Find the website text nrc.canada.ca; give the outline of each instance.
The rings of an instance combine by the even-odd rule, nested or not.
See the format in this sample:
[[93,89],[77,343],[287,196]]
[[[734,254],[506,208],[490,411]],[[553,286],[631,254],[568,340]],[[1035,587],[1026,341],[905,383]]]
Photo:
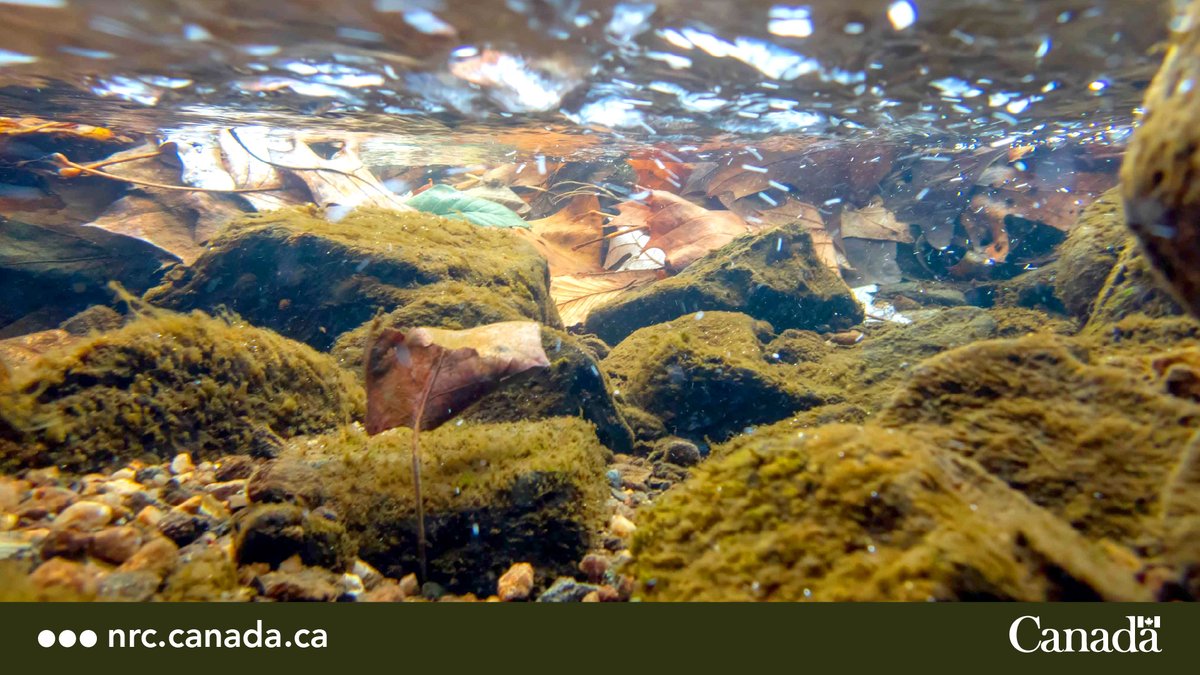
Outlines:
[[37,640],[43,647],[100,646],[118,649],[211,649],[215,648],[236,649],[289,649],[323,649],[328,647],[329,640],[327,630],[319,628],[302,628],[291,631],[265,627],[259,619],[253,626],[241,628],[115,628],[94,632],[86,629],[76,636],[74,631],[42,631]]

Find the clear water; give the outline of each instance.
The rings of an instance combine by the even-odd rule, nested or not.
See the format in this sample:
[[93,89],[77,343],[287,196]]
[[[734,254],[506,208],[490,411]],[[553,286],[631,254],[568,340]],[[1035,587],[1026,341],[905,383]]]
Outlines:
[[[1084,208],[1116,184],[1123,149],[1137,123],[1143,94],[1159,65],[1179,2],[1136,0],[669,0],[634,2],[587,0],[297,0],[286,2],[199,0],[0,0],[0,118],[33,118],[99,126],[139,141],[213,146],[221,130],[238,129],[243,137],[297,134],[315,147],[354,148],[366,171],[396,200],[431,184],[456,185],[497,170],[531,208],[520,213],[529,220],[554,216],[568,193],[582,186],[596,192],[605,216],[615,216],[618,204],[645,200],[647,187],[682,195],[694,205],[762,224],[781,203],[803,205],[810,219],[825,220],[829,261],[866,306],[867,317],[854,331],[909,321],[902,306],[872,301],[872,294],[905,282],[945,284],[970,304],[989,307],[1000,283],[1034,273],[1058,257],[1058,246]],[[19,139],[0,147],[0,217],[29,220],[41,207],[52,149],[83,163],[103,160],[88,143],[24,144]],[[676,270],[642,240],[613,238],[595,265],[613,271]],[[0,312],[0,338],[15,338],[54,326],[62,318],[23,307]],[[729,200],[701,179],[705,172],[740,167],[741,181],[762,174],[771,181]],[[850,349],[864,337],[824,324],[821,338]],[[1059,322],[1069,313],[1056,299],[1028,302]],[[639,458],[608,472],[615,486],[646,463]],[[348,214],[334,199],[322,215],[335,223]],[[180,184],[202,185],[206,178],[183,171]],[[691,438],[707,456],[709,438],[698,432]],[[730,435],[752,437],[757,420]],[[931,355],[914,350],[913,363]],[[308,342],[333,343],[333,334]]]

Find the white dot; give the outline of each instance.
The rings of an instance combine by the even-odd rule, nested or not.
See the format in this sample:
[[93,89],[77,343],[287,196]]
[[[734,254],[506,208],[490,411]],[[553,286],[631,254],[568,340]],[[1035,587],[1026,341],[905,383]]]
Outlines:
[[64,647],[72,647],[76,642],[76,636],[74,632],[70,630],[64,630],[59,633],[58,639],[60,644]]
[[81,632],[79,636],[80,645],[86,648],[92,648],[97,642],[97,636],[95,632],[89,629]]
[[887,14],[889,19],[893,25],[895,30],[903,30],[911,26],[916,21],[917,15],[915,6],[907,0],[899,0],[890,4]]
[[38,635],[38,643],[44,648],[52,647],[55,643],[56,637],[53,631],[49,630],[41,630]]

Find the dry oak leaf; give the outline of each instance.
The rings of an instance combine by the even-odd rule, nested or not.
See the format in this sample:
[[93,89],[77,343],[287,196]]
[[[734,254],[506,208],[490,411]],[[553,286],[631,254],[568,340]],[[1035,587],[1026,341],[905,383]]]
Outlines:
[[617,227],[619,231],[644,230],[649,237],[646,247],[662,249],[666,256],[666,266],[670,271],[677,272],[708,253],[725,245],[741,234],[759,230],[731,211],[710,211],[671,193],[654,190],[642,201],[629,201],[619,205],[620,214],[610,221],[608,225]]
[[[499,387],[504,380],[533,368],[548,367],[550,363],[542,346],[540,326],[536,322],[518,321],[491,324],[465,330],[450,330],[421,327],[406,332],[389,328],[373,332],[366,347],[367,433],[374,434],[399,426],[411,427],[420,418],[422,430],[434,429],[476,400]],[[418,410],[428,387],[424,411]]]

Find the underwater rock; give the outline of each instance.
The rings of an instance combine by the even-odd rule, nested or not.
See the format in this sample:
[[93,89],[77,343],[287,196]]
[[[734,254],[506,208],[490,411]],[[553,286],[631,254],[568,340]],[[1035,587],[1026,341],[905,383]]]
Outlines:
[[[485,597],[495,591],[498,578],[516,561],[530,562],[543,575],[569,574],[589,549],[600,524],[607,493],[603,464],[609,452],[598,442],[591,424],[575,418],[557,418],[534,422],[447,425],[421,433],[422,485],[427,525],[429,578],[455,593],[472,592]],[[335,514],[358,550],[357,555],[389,577],[398,578],[419,568],[409,429],[398,428],[373,436],[345,432],[291,441],[284,452],[251,480],[273,485],[270,491],[251,490],[253,494],[284,503],[303,502]],[[292,468],[298,465],[313,468],[312,472]]]
[[240,586],[236,567],[233,561],[222,547],[205,547],[188,559],[183,560],[167,579],[161,594],[163,600],[171,602],[227,602],[247,599],[248,592]]
[[1015,339],[980,342],[935,356],[917,365],[876,420],[880,425],[902,427],[944,449],[972,460],[1092,538],[1110,538],[1148,555],[1162,536],[1160,491],[1192,433],[1200,426],[1200,403],[1172,395],[1147,367],[1134,360],[1122,363],[1098,352],[1092,360],[1080,345],[1056,336],[1041,334]]
[[23,432],[23,439],[9,448],[0,447],[0,466],[6,470],[44,466],[82,472],[149,455],[168,459],[185,448],[199,459],[249,451],[265,428],[280,436],[319,433],[361,416],[364,404],[361,387],[329,357],[270,332],[197,313],[188,316],[156,311],[115,331],[83,339],[69,350],[44,357],[22,373],[18,396],[0,398],[0,411]]
[[112,234],[96,228],[71,224],[37,225],[6,219],[0,216],[0,284],[4,300],[0,305],[0,338],[49,329],[91,305],[107,303],[113,297],[106,285],[113,280],[135,293],[142,292],[161,282],[164,267],[177,260],[148,243],[134,238]]
[[1058,269],[1059,273],[1054,289],[1067,310],[1073,315],[1086,321],[1099,294],[1123,250],[1131,244],[1136,245],[1125,226],[1124,209],[1117,189],[1106,192],[1084,210],[1059,249]]
[[[417,212],[398,213],[359,209],[335,223],[300,208],[245,216],[222,231],[192,267],[173,271],[163,284],[146,292],[147,301],[177,310],[228,308],[249,321],[325,351],[340,334],[363,325],[380,309],[388,310],[422,301],[432,313],[457,303],[468,313],[529,319],[555,326],[561,325],[550,297],[547,264],[529,244],[511,233]],[[476,294],[476,288],[488,288],[496,293]]]
[[741,312],[768,322],[778,330],[793,328],[821,330],[842,330],[863,321],[863,311],[844,282],[818,259],[809,233],[803,224],[798,223],[737,239],[690,265],[679,274],[621,295],[611,303],[592,310],[586,322],[586,329],[610,344],[617,344],[636,330],[700,311],[724,311]]
[[[559,330],[543,326],[541,330],[541,345],[550,363],[549,368],[534,368],[502,382],[498,389],[465,406],[457,415],[461,419],[480,422],[513,422],[567,416],[578,416],[593,423],[600,441],[615,452],[629,452],[633,448],[634,434],[614,398],[611,385],[587,341]],[[370,325],[365,325],[342,336],[334,352],[344,367],[362,376],[362,347]],[[389,321],[403,310],[385,317],[383,325],[390,326]]]
[[1173,290],[1180,302],[1195,316],[1200,317],[1200,196],[1197,190],[1196,170],[1200,162],[1200,104],[1195,85],[1200,79],[1200,1],[1193,0],[1172,29],[1170,47],[1163,64],[1148,88],[1143,104],[1144,115],[1128,146],[1121,172],[1121,194],[1124,199],[1127,224],[1141,242],[1153,267]]
[[1117,190],[1112,190],[1103,195],[1083,212],[1061,248],[1054,290],[1068,312],[1084,321],[1086,331],[1103,332],[1111,329],[1111,325],[1130,315],[1139,313],[1152,317],[1172,316],[1183,312],[1156,278],[1143,248],[1125,226],[1125,211]]
[[790,376],[792,372],[767,361],[762,342],[771,335],[771,326],[741,313],[719,312],[701,312],[638,330],[616,346],[601,364],[625,401],[660,418],[670,433],[693,439],[724,439],[750,425],[769,423],[825,402],[826,397]]
[[705,463],[654,506],[640,512],[631,568],[645,600],[705,600],[709,601],[796,600],[1134,600],[1148,597],[1135,583],[1132,574],[1067,525],[995,479],[974,462],[944,451],[914,435],[868,426],[833,425],[800,435],[790,429],[760,430],[740,448]]
[[342,571],[353,565],[355,553],[342,525],[323,512],[311,510],[293,504],[256,504],[238,514],[236,521],[235,553],[238,563],[244,565],[257,562],[267,563],[273,567],[294,556],[298,556],[303,564]]
[[535,576],[533,567],[529,563],[520,562],[516,563],[498,579],[496,593],[502,602],[527,600],[532,592]]

